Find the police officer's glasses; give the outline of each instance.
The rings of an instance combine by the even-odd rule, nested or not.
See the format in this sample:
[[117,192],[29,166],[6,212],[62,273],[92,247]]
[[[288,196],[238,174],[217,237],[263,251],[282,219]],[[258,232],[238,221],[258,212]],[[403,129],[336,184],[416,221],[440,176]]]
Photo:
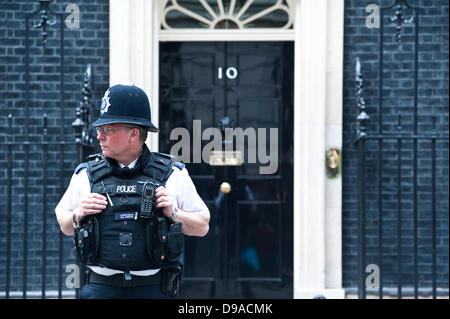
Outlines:
[[98,136],[102,131],[105,134],[103,135],[109,136],[113,135],[113,134],[121,129],[127,129],[127,130],[135,128],[135,127],[122,126],[120,127],[102,126],[100,126],[95,128]]

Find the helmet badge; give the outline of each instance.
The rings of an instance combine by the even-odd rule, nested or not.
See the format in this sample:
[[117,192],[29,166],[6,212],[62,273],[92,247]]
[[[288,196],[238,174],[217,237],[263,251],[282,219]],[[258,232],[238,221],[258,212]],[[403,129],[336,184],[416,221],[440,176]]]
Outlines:
[[102,98],[102,102],[100,111],[101,115],[102,115],[107,112],[108,112],[109,107],[111,106],[110,102],[110,98],[109,96],[110,92],[109,88],[105,93],[104,97]]

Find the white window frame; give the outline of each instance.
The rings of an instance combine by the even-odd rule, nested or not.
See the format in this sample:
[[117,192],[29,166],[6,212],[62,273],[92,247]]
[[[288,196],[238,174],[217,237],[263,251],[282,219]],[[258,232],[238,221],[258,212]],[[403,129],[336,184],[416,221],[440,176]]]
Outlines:
[[171,27],[167,22],[165,18],[168,12],[177,11],[192,19],[197,21],[205,26],[203,29],[207,29],[214,30],[217,24],[226,20],[232,21],[241,31],[250,28],[246,28],[247,25],[271,13],[282,11],[286,12],[288,18],[284,26],[271,28],[271,30],[280,29],[288,29],[292,27],[294,16],[293,4],[295,0],[286,0],[286,5],[280,0],[270,4],[262,10],[251,15],[246,14],[251,7],[257,3],[255,0],[246,0],[242,7],[236,7],[236,0],[231,0],[228,2],[229,6],[224,6],[224,0],[216,0],[216,10],[210,6],[206,0],[197,0],[197,3],[208,13],[207,17],[191,10],[183,5],[182,0],[172,0],[169,5],[169,0],[158,0],[160,22],[163,29],[173,31],[177,29]]

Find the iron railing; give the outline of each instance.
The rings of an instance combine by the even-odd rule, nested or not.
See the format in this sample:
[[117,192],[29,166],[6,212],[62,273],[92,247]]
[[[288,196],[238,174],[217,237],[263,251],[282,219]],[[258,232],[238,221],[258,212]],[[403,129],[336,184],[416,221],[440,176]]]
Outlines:
[[[75,141],[65,139],[70,132],[65,118],[69,110],[66,104],[64,42],[64,14],[55,12],[51,9],[49,0],[40,0],[37,10],[25,15],[23,84],[22,97],[18,103],[21,110],[10,110],[6,120],[7,126],[0,142],[3,164],[0,174],[5,181],[0,187],[6,203],[4,213],[6,236],[1,239],[5,246],[5,254],[0,292],[5,298],[52,297],[62,298],[75,292],[64,286],[66,279],[65,267],[67,263],[75,263],[71,239],[63,235],[56,223],[54,209],[65,190],[65,182],[73,169],[71,164],[77,160],[72,156],[77,153],[80,160],[93,150],[93,133],[89,125],[92,106],[90,100],[92,94],[90,65],[86,71],[82,92],[83,97],[77,112],[77,117],[73,124],[75,131]],[[46,65],[52,64],[52,73],[48,81],[35,69],[40,58],[45,59],[46,52],[52,52],[52,57],[45,60]],[[41,97],[44,85],[56,96]],[[41,39],[33,39],[41,29]],[[54,38],[59,31],[59,37],[55,43]],[[53,25],[60,28],[55,30],[50,29]],[[55,51],[60,53],[56,59]],[[39,23],[32,23],[40,18]]]
[[[356,104],[358,111],[355,123],[355,145],[357,153],[358,262],[359,266],[358,298],[366,298],[368,273],[367,248],[368,235],[367,226],[370,222],[372,230],[369,236],[377,242],[371,244],[371,249],[377,249],[377,256],[373,256],[371,265],[376,264],[378,271],[376,290],[370,290],[382,299],[385,293],[402,298],[404,290],[417,299],[421,295],[430,295],[435,299],[439,291],[448,296],[448,287],[438,287],[437,260],[437,210],[439,202],[448,199],[448,188],[446,197],[437,197],[437,171],[436,167],[438,144],[442,143],[440,150],[447,148],[448,157],[448,135],[436,132],[436,116],[432,117],[432,129],[430,133],[411,133],[403,131],[402,114],[397,114],[397,133],[383,133],[373,134],[368,130],[370,117],[367,112],[363,92],[363,83],[360,60],[356,61]],[[428,254],[428,251],[419,251],[421,239],[418,232],[425,228],[421,225],[425,222],[428,226],[431,236],[431,245],[427,246],[431,253],[431,284],[422,289],[419,284],[425,269],[420,270],[419,256]],[[383,268],[386,254],[394,257],[396,270],[386,273]],[[386,226],[392,216],[387,217],[386,209],[396,211],[396,227]],[[431,194],[427,209],[419,205],[424,193]],[[385,242],[391,238],[396,242],[395,252],[391,254]],[[383,277],[396,278],[396,285],[384,287]],[[405,245],[403,234],[412,231],[407,237],[412,239],[412,245]],[[419,174],[419,170],[427,170],[429,179],[425,186],[423,175]],[[419,163],[420,155],[429,158],[429,163]],[[405,261],[405,255],[413,256],[413,261]],[[386,231],[396,235],[386,236]],[[412,223],[410,227],[404,226],[408,223]],[[406,162],[412,160],[412,165]],[[427,169],[424,164],[429,164]],[[374,227],[377,233],[373,233]]]
[[[354,144],[357,155],[357,176],[358,278],[358,298],[366,298],[368,291],[382,299],[386,294],[402,298],[406,294],[418,298],[424,295],[431,295],[434,299],[440,294],[448,295],[448,263],[446,275],[438,273],[438,244],[448,251],[448,240],[443,233],[448,230],[448,176],[437,176],[439,167],[448,157],[448,135],[442,127],[436,128],[437,114],[425,114],[420,109],[421,105],[419,93],[421,81],[419,77],[421,44],[419,36],[422,9],[410,6],[405,0],[396,0],[392,6],[380,9],[378,68],[378,105],[376,114],[370,114],[365,100],[360,58],[356,59],[356,103],[357,114],[354,124],[355,135]],[[394,63],[405,63],[400,69],[411,77],[410,93],[405,99],[395,92],[396,88],[389,87],[385,84],[397,76]],[[368,265],[376,265],[376,285],[368,285]],[[447,187],[437,187],[440,181],[446,183]],[[404,60],[395,61],[398,52]],[[377,117],[378,121],[371,122],[371,117]]]

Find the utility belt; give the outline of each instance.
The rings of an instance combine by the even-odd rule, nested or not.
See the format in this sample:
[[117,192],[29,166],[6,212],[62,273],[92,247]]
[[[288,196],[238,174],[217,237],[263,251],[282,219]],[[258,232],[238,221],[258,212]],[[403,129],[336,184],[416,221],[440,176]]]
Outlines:
[[133,275],[128,273],[109,275],[100,275],[88,268],[85,273],[84,284],[98,284],[121,288],[146,286],[151,285],[156,285],[161,283],[161,271],[154,275],[144,276]]
[[143,286],[160,285],[160,292],[167,295],[170,297],[178,297],[180,283],[181,279],[182,269],[181,263],[175,266],[162,269],[155,275],[145,276],[133,275],[127,272],[122,274],[116,274],[108,276],[98,274],[88,268],[85,273],[84,280],[84,284],[97,284],[120,288],[131,288]]

